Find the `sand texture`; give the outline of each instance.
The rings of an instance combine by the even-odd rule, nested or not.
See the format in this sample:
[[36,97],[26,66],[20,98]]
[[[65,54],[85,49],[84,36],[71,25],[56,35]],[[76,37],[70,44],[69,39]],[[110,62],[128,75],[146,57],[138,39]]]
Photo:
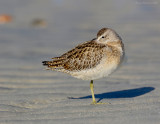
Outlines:
[[[100,0],[39,0],[0,0],[0,14],[9,14],[12,18],[11,22],[4,24],[0,24],[0,124],[159,124],[160,122],[160,15],[160,3],[158,0],[152,1],[130,0],[112,1]],[[122,38],[125,45],[127,60],[119,70],[109,77],[94,81],[95,89],[95,96],[97,101],[110,103],[105,105],[90,105],[91,101],[91,95],[88,81],[79,80],[71,77],[69,75],[57,72],[48,71],[42,66],[41,62],[62,54],[82,42],[93,39],[96,35],[97,31],[103,27],[109,27],[115,29]]]

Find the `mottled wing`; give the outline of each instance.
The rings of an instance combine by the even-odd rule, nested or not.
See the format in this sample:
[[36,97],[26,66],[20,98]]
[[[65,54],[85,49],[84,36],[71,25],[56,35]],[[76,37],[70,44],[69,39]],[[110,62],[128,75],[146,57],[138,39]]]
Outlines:
[[63,55],[61,56],[66,56],[66,61],[64,63],[63,67],[65,70],[72,71],[78,71],[86,69],[92,68],[99,64],[104,54],[104,47],[105,47],[104,45],[100,45],[96,43],[93,41],[89,42],[84,44],[82,44],[78,46],[74,49]]
[[59,71],[63,70],[70,71],[80,71],[80,70],[92,68],[99,64],[101,60],[104,55],[104,51],[106,46],[104,45],[97,44],[95,41],[90,41],[79,45],[73,49],[71,50],[59,57],[51,58],[54,60],[52,61],[44,61],[43,63],[49,67],[49,68],[54,69]]

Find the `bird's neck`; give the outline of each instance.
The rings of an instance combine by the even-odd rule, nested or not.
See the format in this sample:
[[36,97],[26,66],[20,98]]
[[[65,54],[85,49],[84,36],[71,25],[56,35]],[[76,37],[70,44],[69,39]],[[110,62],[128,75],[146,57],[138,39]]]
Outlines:
[[111,47],[113,49],[118,51],[122,54],[124,54],[124,43],[123,45],[122,41],[116,41],[118,42],[113,41],[115,42],[108,42],[107,45]]

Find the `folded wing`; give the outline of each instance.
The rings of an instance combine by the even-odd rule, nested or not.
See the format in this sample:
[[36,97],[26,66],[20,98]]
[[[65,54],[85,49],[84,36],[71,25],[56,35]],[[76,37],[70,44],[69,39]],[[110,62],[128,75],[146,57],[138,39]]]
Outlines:
[[59,57],[51,58],[54,60],[50,61],[43,61],[43,65],[48,66],[48,68],[53,70],[64,71],[64,70],[69,71],[80,71],[85,69],[89,69],[94,67],[99,64],[101,60],[104,55],[105,52],[104,51],[106,46],[104,45],[97,44],[95,41],[89,41],[79,45],[73,49],[71,50]]

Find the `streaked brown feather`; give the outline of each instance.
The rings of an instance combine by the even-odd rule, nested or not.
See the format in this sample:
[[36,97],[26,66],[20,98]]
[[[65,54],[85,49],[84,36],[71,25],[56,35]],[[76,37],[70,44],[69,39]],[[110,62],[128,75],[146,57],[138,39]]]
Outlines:
[[96,43],[95,41],[89,41],[79,45],[73,49],[67,52],[61,56],[59,57],[52,58],[53,60],[54,61],[49,61],[45,63],[49,68],[54,69],[61,69],[69,71],[79,71],[85,69],[93,68],[94,67],[100,63],[100,61],[104,55],[104,47],[105,49],[106,45]]

